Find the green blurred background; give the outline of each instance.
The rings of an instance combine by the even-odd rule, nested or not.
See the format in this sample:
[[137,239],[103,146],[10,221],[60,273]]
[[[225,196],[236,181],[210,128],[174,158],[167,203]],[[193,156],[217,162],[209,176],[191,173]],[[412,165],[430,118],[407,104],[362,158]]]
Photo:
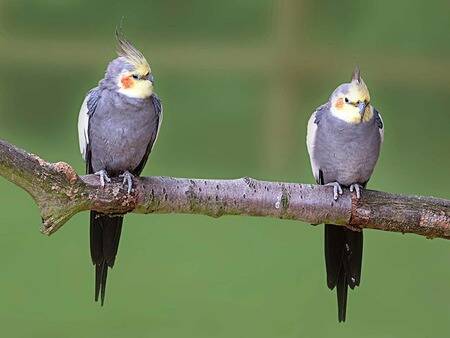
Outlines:
[[[1,0],[0,11],[0,137],[50,161],[67,161],[82,174],[84,166],[78,150],[77,115],[85,93],[99,81],[108,62],[115,56],[113,29],[125,15],[125,33],[148,57],[157,78],[157,91],[164,103],[165,117],[159,139],[144,174],[186,177],[235,178],[249,175],[258,179],[313,183],[305,143],[306,122],[314,108],[326,101],[333,88],[350,78],[353,67],[358,64],[371,91],[373,104],[382,112],[386,127],[385,145],[370,187],[392,192],[450,197],[449,171],[450,163],[450,3],[446,1],[364,1],[174,0],[149,1]],[[326,289],[321,228],[293,221],[242,217],[211,218],[187,215],[129,215],[126,219],[117,264],[109,276],[106,305],[102,308],[93,302],[94,276],[88,249],[88,213],[76,215],[62,230],[49,239],[39,234],[39,210],[24,192],[2,179],[0,185],[0,324],[2,337],[400,337],[441,337],[450,335],[450,245],[445,240],[427,240],[419,236],[366,231],[362,287],[350,293],[347,324],[338,326],[335,294]]]

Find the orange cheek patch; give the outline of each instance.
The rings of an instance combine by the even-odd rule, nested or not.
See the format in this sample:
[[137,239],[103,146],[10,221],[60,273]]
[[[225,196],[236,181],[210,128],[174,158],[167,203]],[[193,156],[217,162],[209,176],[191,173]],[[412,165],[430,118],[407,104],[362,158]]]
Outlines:
[[127,89],[133,86],[133,81],[130,76],[126,76],[121,78],[121,82],[124,88]]
[[335,106],[337,109],[341,109],[343,107],[344,103],[342,98],[340,98],[336,101]]

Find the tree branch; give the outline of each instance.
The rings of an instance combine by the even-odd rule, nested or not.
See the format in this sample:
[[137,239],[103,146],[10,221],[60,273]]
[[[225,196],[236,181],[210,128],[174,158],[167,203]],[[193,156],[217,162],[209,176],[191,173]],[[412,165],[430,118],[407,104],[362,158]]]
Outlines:
[[304,221],[312,224],[329,223],[346,226],[353,229],[366,228],[405,233],[413,233],[431,238],[437,237],[450,239],[450,201],[431,197],[409,196],[366,190],[358,201],[347,189],[337,202],[332,199],[332,187],[304,184],[259,181],[248,177],[234,180],[188,179],[165,177],[144,177],[135,179],[133,192],[128,195],[120,180],[116,179],[104,188],[100,187],[99,178],[93,175],[78,176],[72,167],[63,162],[49,163],[12,145],[0,140],[0,175],[28,192],[40,208],[43,224],[40,230],[45,234],[50,235],[56,231],[76,213],[87,210],[92,210],[109,214],[122,214],[130,212],[143,213],[174,213],[201,214],[217,217],[229,215],[263,216]]

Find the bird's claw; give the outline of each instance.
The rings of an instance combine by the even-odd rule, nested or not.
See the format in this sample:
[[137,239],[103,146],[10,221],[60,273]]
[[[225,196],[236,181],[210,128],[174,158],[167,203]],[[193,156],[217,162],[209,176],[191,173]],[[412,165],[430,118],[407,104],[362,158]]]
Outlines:
[[132,190],[133,181],[133,177],[134,177],[130,172],[126,171],[121,175],[118,177],[123,177],[123,181],[122,184],[127,186],[127,190],[128,194],[130,194]]
[[355,192],[356,194],[357,199],[360,199],[361,195],[361,191],[363,188],[360,184],[356,183],[350,185],[350,192]]
[[98,175],[100,180],[100,184],[103,189],[105,185],[105,180],[108,184],[109,182],[110,184],[111,180],[108,176],[106,170],[102,170],[95,172],[94,175]]
[[324,185],[328,186],[332,186],[333,188],[333,197],[335,201],[340,197],[338,196],[343,194],[343,191],[339,183],[337,182],[331,182],[327,184]]

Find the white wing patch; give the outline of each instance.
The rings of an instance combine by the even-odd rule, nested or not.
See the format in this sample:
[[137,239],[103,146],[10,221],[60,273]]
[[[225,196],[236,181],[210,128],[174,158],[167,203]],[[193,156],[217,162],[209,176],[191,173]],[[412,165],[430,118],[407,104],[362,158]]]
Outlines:
[[151,147],[150,151],[152,151],[153,147],[154,147],[158,137],[163,118],[163,108],[161,104],[161,110],[158,123],[158,126],[156,134],[155,139]]
[[381,143],[385,142],[384,141],[384,122],[380,113],[378,111],[378,115],[380,119],[382,124],[382,128],[379,128],[379,131],[381,139]]
[[307,131],[307,140],[306,138],[308,152],[310,157],[311,166],[313,174],[317,182],[319,179],[319,169],[314,159],[314,147],[316,135],[317,127],[318,127],[316,123],[315,122],[317,110],[311,116],[308,122]]
[[88,147],[89,141],[88,129],[89,123],[88,107],[87,105],[90,95],[88,94],[83,102],[83,103],[80,110],[78,120],[78,127],[79,145],[80,151],[84,160],[86,161],[87,145]]

